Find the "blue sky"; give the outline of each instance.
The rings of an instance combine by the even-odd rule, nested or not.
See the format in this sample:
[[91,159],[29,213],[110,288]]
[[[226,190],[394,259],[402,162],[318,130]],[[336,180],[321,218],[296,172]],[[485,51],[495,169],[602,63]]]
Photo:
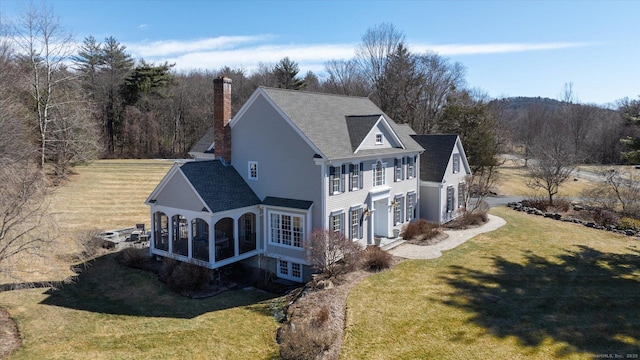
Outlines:
[[[638,98],[640,91],[640,1],[277,1],[97,1],[60,0],[47,2],[67,29],[72,32],[78,42],[90,34],[100,40],[113,35],[138,59],[156,62],[175,62],[178,70],[201,69],[216,70],[225,65],[252,71],[260,63],[274,63],[286,56],[299,63],[302,73],[311,70],[322,75],[324,61],[350,58],[366,30],[384,22],[391,23],[405,35],[410,48],[415,52],[432,51],[466,66],[468,86],[484,90],[491,97],[514,96],[535,96],[559,98],[565,83],[571,82],[579,102],[606,104],[625,97]],[[27,1],[0,0],[0,15],[5,22],[23,13]]]

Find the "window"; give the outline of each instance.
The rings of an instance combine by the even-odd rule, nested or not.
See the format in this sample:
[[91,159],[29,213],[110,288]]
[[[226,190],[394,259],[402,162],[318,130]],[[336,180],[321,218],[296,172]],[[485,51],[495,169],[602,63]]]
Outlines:
[[360,220],[362,216],[362,208],[358,208],[350,210],[350,237],[352,240],[361,239],[362,237],[362,228],[360,224]]
[[340,211],[341,212],[335,212],[330,215],[329,220],[329,228],[334,232],[344,233],[344,213]]
[[416,199],[415,198],[415,193],[409,193],[407,194],[406,207],[406,220],[409,221],[413,220],[414,216],[414,204]]
[[465,185],[464,183],[460,183],[458,186],[458,207],[464,207],[465,203],[465,195],[466,197],[465,190]]
[[454,210],[454,191],[455,191],[453,186],[448,186],[450,187],[447,187],[447,212],[450,212]]
[[248,179],[257,180],[258,178],[258,163],[254,161],[249,161],[248,164]]
[[404,159],[395,159],[394,168],[394,181],[398,182],[399,181],[404,180],[403,164],[405,160]]
[[460,170],[460,155],[456,153],[457,154],[453,154],[453,173],[458,173]]
[[407,165],[407,178],[410,179],[415,177],[415,157],[408,157],[407,159],[406,157]]
[[394,225],[398,225],[404,222],[403,214],[404,206],[404,197],[402,196],[396,196],[394,200]]
[[278,260],[278,277],[279,277],[295,281],[302,281],[302,268],[301,264],[283,260]]
[[376,133],[375,136],[375,144],[378,145],[382,145],[383,143],[383,137],[382,133]]
[[344,192],[344,185],[343,181],[344,165],[342,166],[331,166],[329,172],[329,194],[331,195],[338,194]]
[[373,185],[376,186],[380,186],[385,184],[385,170],[386,164],[384,164],[380,161],[377,161],[373,166]]
[[289,214],[278,213],[270,212],[270,242],[273,243],[300,248],[302,246],[304,235],[303,217]]
[[362,180],[363,164],[361,163],[359,164],[353,164],[349,165],[350,177],[350,191],[354,191],[357,190],[362,189]]

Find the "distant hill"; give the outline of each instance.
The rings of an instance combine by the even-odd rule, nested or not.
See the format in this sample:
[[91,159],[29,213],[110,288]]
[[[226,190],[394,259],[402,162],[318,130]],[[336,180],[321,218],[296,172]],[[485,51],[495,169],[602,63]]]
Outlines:
[[501,104],[503,109],[508,110],[518,110],[525,109],[530,106],[535,105],[543,105],[550,108],[557,108],[567,104],[566,102],[559,101],[554,99],[538,97],[509,97],[511,98],[506,98],[494,100],[491,102],[496,102]]

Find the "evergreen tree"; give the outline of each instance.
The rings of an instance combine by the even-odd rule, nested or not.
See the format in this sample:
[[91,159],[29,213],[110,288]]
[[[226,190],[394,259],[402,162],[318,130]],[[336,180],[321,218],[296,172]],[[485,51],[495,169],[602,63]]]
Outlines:
[[[636,127],[640,126],[640,99],[634,100],[625,99],[620,102],[619,111],[624,121],[629,125]],[[620,140],[623,147],[627,149],[627,151],[622,152],[622,156],[628,163],[635,164],[640,164],[640,136],[633,137],[629,136]]]
[[299,72],[299,68],[297,63],[289,59],[289,57],[285,57],[276,64],[273,71],[278,87],[286,89],[299,90],[305,88],[305,81],[297,76]]

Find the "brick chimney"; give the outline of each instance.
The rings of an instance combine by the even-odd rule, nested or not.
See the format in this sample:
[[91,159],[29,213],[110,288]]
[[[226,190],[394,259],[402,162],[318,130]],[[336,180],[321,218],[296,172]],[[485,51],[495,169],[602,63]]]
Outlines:
[[232,80],[225,77],[219,77],[213,80],[214,86],[214,138],[215,142],[214,147],[214,152],[217,158],[222,158],[227,164],[231,164],[231,132],[229,124],[231,117],[231,86]]

